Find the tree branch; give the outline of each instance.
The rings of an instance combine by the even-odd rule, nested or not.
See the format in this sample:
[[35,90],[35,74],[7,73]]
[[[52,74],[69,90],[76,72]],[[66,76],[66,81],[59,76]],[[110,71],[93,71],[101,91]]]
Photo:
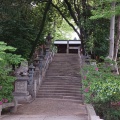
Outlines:
[[64,0],[68,8],[69,12],[71,16],[74,20],[77,26],[79,26],[78,23],[78,21],[72,9],[72,7],[70,3],[69,4],[68,0]]
[[36,38],[33,46],[30,54],[29,57],[30,59],[32,57],[38,42],[44,28],[45,23],[47,14],[49,10],[50,6],[52,2],[52,0],[49,0],[48,4],[47,2],[46,4],[43,16],[42,21],[40,24],[39,32]]
[[59,7],[58,7],[52,3],[51,3],[54,8],[57,9],[57,10],[60,14],[65,20],[73,29],[77,34],[79,37],[80,39],[80,34],[73,25],[73,23],[72,25],[69,21],[60,10]]

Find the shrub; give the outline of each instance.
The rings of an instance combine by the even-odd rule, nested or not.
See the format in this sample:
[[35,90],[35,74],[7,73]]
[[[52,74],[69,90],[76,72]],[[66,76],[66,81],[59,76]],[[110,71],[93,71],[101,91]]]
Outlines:
[[15,51],[16,49],[10,46],[7,46],[7,44],[3,42],[0,42],[0,104],[5,103],[3,102],[8,102],[12,101],[13,97],[12,98],[13,84],[14,80],[15,82],[15,77],[11,76],[10,73],[12,71],[11,66],[11,64],[16,64],[20,63],[20,61],[24,60],[20,55],[12,54],[11,52]]
[[[120,91],[120,76],[116,75],[115,76],[112,72],[111,74],[111,66],[108,66],[112,63],[109,63],[109,65],[105,63],[100,63],[96,66],[86,65],[81,71],[83,78],[82,82],[83,86],[83,93],[85,97],[85,102],[93,104],[94,105],[96,110],[98,114],[104,118],[102,119],[109,120],[119,120],[120,118],[120,114],[118,114],[120,110]],[[82,74],[85,73],[87,74]]]

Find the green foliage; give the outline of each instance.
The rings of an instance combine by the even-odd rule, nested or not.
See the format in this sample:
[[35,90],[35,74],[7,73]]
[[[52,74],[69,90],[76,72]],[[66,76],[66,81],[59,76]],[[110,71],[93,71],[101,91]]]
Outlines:
[[60,27],[56,27],[55,40],[68,40],[72,39],[73,36],[72,36],[74,32],[73,30],[68,24],[65,20],[63,20]]
[[[107,18],[109,18],[113,15],[119,15],[120,5],[119,7],[120,1],[120,0],[103,0],[101,1],[97,0],[95,3],[94,7],[96,8],[93,10],[92,11],[93,16],[89,17],[92,19]],[[113,8],[112,10],[111,4],[112,2],[116,2],[115,11]]]
[[87,52],[90,52],[95,55],[100,56],[107,56],[108,52],[109,42],[108,38],[109,40],[109,28],[108,30],[109,26],[109,20],[107,19],[105,19],[101,18],[103,19],[93,20],[88,20],[90,21],[86,23],[87,25],[86,24],[86,29],[88,29],[87,32],[88,30],[87,34],[88,36],[86,41],[85,46]]
[[[13,98],[12,99],[13,85],[14,80],[15,82],[15,77],[11,76],[10,74],[12,70],[11,68],[11,64],[17,64],[24,60],[20,55],[18,55],[10,53],[11,52],[15,51],[16,49],[13,47],[9,46],[8,47],[6,43],[2,42],[0,42],[0,86],[2,86],[2,89],[0,91],[0,101],[2,101],[4,99],[8,100],[10,102]],[[9,50],[9,54],[8,52]]]
[[[40,3],[42,2],[36,2],[36,6],[32,6],[31,2],[33,1],[29,0],[23,0],[22,2],[18,0],[12,1],[8,1],[4,0],[0,6],[0,38],[9,45],[17,48],[18,49],[14,52],[17,54],[18,54],[27,59],[30,53],[35,40],[39,30],[41,22],[42,16],[43,18],[44,10],[46,2]],[[54,31],[53,28],[54,16],[56,12],[51,7],[51,9],[48,16],[47,15],[47,20],[43,31],[38,43],[38,45],[41,44],[43,44],[45,39],[43,38],[48,34],[46,33]],[[59,20],[59,17],[57,17],[56,22],[58,18]]]
[[[83,93],[85,97],[85,101],[88,103],[92,103],[100,115],[101,113],[105,120],[116,120],[120,118],[119,114],[117,119],[115,119],[116,114],[117,113],[120,111],[118,110],[115,111],[114,105],[112,104],[116,104],[117,106],[117,108],[119,108],[120,96],[120,76],[115,75],[112,73],[111,72],[111,68],[114,63],[114,62],[106,60],[105,59],[105,63],[98,63],[97,66],[87,65],[81,70],[81,73],[86,73],[83,77],[82,84],[83,82]],[[114,114],[113,113],[114,112],[112,111],[117,112]],[[102,112],[101,110],[102,108]],[[110,115],[112,114],[114,115]]]

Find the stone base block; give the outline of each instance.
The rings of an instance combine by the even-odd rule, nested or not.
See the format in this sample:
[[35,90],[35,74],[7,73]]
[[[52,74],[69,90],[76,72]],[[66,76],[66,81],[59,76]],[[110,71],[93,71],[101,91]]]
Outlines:
[[25,103],[29,103],[32,99],[31,95],[27,95],[29,96],[14,96],[14,97],[18,102],[18,103],[22,104]]
[[16,96],[28,96],[29,94],[29,92],[27,91],[23,92],[13,92],[13,95]]

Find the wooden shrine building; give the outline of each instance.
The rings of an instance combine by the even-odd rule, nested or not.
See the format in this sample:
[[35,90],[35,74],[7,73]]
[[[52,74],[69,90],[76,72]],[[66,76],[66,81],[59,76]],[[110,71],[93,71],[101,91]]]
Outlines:
[[56,40],[55,39],[54,44],[57,48],[57,52],[60,53],[78,53],[78,50],[80,50],[81,41],[79,40]]

